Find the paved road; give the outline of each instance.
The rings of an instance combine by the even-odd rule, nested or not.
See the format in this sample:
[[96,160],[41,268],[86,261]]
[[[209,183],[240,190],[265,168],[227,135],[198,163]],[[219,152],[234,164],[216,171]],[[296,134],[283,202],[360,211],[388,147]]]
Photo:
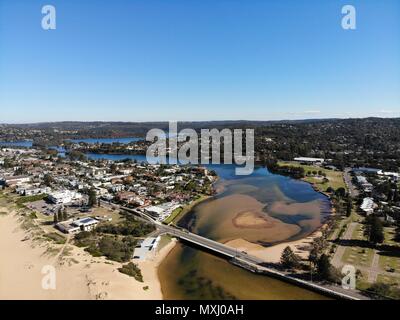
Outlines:
[[156,225],[159,230],[186,241],[188,241],[197,245],[219,253],[231,258],[232,261],[241,266],[259,273],[262,273],[280,278],[310,289],[312,289],[346,299],[358,300],[367,298],[361,295],[356,291],[349,291],[337,286],[320,284],[314,283],[299,279],[290,274],[274,268],[266,267],[263,260],[213,240],[192,233],[187,230],[168,225],[163,224],[147,214],[135,209],[117,206],[119,208],[131,212],[144,218]]
[[356,198],[359,194],[359,190],[357,188],[352,182],[352,178],[350,174],[351,168],[345,168],[343,176],[345,183],[348,189],[349,193],[352,198]]
[[369,272],[368,281],[372,283],[375,282],[376,282],[378,274],[380,273],[379,262],[379,255],[377,254],[377,250],[373,250],[373,257],[371,267],[369,268]]
[[[343,267],[342,258],[346,248],[345,246],[341,246],[339,245],[336,250],[332,260],[332,264],[337,268]],[[341,239],[346,240],[350,240],[355,229],[357,225],[357,223],[353,222],[348,225],[348,226],[344,234],[341,238]]]

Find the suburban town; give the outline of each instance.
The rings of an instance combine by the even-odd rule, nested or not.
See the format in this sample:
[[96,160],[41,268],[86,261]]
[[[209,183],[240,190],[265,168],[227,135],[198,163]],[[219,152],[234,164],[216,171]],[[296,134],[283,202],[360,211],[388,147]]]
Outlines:
[[256,319],[270,315],[320,317],[313,305],[326,303],[326,313],[338,319],[346,314],[345,306],[359,315],[386,312],[400,297],[400,0],[340,0],[220,1],[150,0],[78,1],[0,0],[0,304],[10,306],[10,313],[57,317],[63,313],[82,317],[142,315],[147,319],[195,319],[199,318]]
[[[30,140],[7,140],[10,129],[3,131],[3,140],[0,152],[0,177],[1,197],[16,204],[24,217],[40,228],[40,236],[62,245],[67,241],[78,247],[82,247],[94,257],[99,256],[125,264],[119,270],[142,280],[139,263],[154,256],[167,235],[174,237],[174,232],[161,226],[173,226],[177,231],[184,230],[180,222],[197,204],[216,195],[215,183],[219,180],[217,173],[199,165],[184,165],[152,164],[129,157],[133,151],[146,146],[141,138],[125,143],[100,144],[95,140],[67,140],[58,147],[34,146]],[[314,264],[315,280],[340,284],[342,267],[350,265],[354,267],[357,293],[352,298],[373,297],[398,298],[400,275],[399,219],[400,215],[399,173],[370,167],[346,167],[339,169],[332,159],[298,156],[290,160],[267,161],[267,167],[271,172],[307,182],[317,191],[330,199],[332,213],[327,217],[321,228],[301,242],[282,247],[277,259],[267,258],[265,262],[273,262],[276,269],[305,278],[308,272],[308,262]],[[118,159],[111,160],[100,157],[105,151],[119,155]],[[328,258],[326,271],[319,270],[322,258]],[[27,139],[33,132],[25,133],[20,129],[18,136]],[[93,159],[87,155],[100,155]],[[252,251],[243,250],[248,256]]]

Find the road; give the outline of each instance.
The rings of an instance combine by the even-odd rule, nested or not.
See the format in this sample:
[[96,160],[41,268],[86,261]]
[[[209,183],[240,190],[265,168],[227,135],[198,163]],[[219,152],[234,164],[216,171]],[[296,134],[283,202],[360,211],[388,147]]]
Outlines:
[[356,291],[348,290],[338,286],[315,283],[297,278],[293,275],[269,266],[265,266],[265,262],[258,258],[218,242],[198,235],[190,232],[184,229],[180,229],[174,226],[163,224],[147,214],[138,210],[117,205],[112,204],[113,206],[137,215],[156,225],[159,230],[177,238],[194,244],[227,257],[235,264],[251,271],[276,277],[281,279],[318,292],[323,293],[343,299],[356,300],[367,299]]
[[345,168],[343,176],[345,183],[348,189],[350,195],[353,199],[356,198],[359,194],[359,192],[352,182],[352,178],[350,174],[351,168]]
[[[334,266],[338,268],[343,267],[342,258],[346,248],[345,246],[341,246],[339,245],[336,250],[332,260],[333,267]],[[357,223],[353,222],[348,225],[348,226],[344,234],[341,238],[343,240],[350,240],[352,239],[352,235],[354,231],[357,226]]]

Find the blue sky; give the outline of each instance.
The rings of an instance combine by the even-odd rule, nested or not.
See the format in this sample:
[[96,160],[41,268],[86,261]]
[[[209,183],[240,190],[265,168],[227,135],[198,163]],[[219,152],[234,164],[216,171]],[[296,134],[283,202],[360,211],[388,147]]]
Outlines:
[[[207,120],[236,119],[263,120],[369,116],[400,117],[400,1],[396,0],[275,0],[133,0],[129,1],[71,0],[66,1],[0,0],[0,123],[11,123],[72,120],[148,121],[153,120]],[[343,30],[341,26],[341,7],[346,4],[354,4],[357,14],[357,30]],[[46,31],[41,28],[42,6],[48,4],[55,5],[57,15],[57,29]]]

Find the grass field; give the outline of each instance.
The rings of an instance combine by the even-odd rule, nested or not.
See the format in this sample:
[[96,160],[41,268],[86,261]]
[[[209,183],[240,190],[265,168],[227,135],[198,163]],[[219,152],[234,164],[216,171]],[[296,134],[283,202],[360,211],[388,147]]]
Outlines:
[[380,255],[379,258],[379,265],[382,270],[389,271],[389,269],[394,269],[394,272],[399,273],[400,273],[400,257],[394,257],[382,255]]
[[377,278],[377,282],[381,282],[384,283],[391,285],[400,286],[400,277],[395,276],[391,276],[379,274]]
[[[398,242],[394,241],[395,233],[395,227],[386,227],[384,228],[385,244],[396,246],[400,245],[399,244]],[[400,251],[400,248],[399,249]]]
[[[343,171],[336,171],[323,168],[318,166],[308,165],[304,165],[296,162],[290,161],[280,161],[277,163],[281,166],[289,166],[300,167],[304,168],[306,177],[301,180],[303,180],[313,184],[319,191],[324,192],[329,186],[335,190],[341,187],[346,188],[343,177]],[[313,172],[317,172],[320,171],[326,175],[328,182],[323,182],[323,177],[313,174]]]
[[347,264],[351,264],[355,266],[370,267],[372,263],[373,255],[373,249],[368,248],[364,248],[353,246],[355,247],[350,247],[346,248],[342,258],[342,261],[346,263]]
[[177,216],[181,213],[183,209],[182,207],[179,207],[174,210],[173,211],[170,216],[167,217],[164,221],[164,223],[168,224],[174,221]]
[[49,239],[53,241],[58,244],[64,244],[66,242],[66,238],[63,236],[55,232],[53,232],[51,233],[45,234],[44,237]]
[[26,196],[25,196],[17,198],[16,203],[17,205],[21,206],[26,203],[33,202],[45,199],[47,196],[47,194],[38,194],[40,195]]
[[353,232],[352,237],[352,239],[361,240],[365,240],[364,234],[364,230],[363,225],[359,223]]

